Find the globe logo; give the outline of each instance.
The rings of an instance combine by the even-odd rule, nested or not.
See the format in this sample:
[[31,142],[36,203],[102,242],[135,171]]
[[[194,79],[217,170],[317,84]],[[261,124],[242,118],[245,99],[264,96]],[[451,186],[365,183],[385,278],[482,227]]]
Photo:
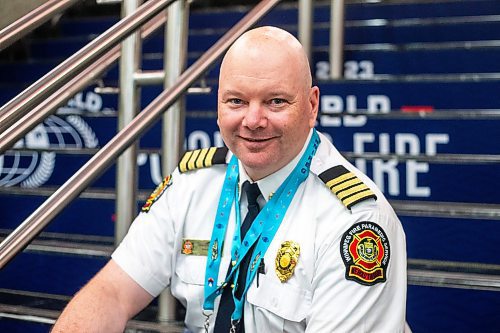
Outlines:
[[[18,185],[25,188],[35,188],[44,184],[52,175],[56,161],[56,153],[49,150],[56,148],[94,148],[98,146],[98,140],[94,132],[90,127],[80,116],[74,115],[70,115],[64,118],[53,115],[48,117],[45,121],[37,126],[22,139],[15,144],[14,148],[27,148],[28,150],[24,151],[16,150],[7,151],[5,154],[0,156],[0,186],[7,187]],[[49,151],[28,151],[30,149],[46,149]]]

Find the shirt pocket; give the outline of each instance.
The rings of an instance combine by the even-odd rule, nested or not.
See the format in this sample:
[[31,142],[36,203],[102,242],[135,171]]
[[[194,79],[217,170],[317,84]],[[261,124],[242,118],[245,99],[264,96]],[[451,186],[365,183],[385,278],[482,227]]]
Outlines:
[[205,256],[184,255],[180,255],[177,259],[176,268],[176,272],[179,277],[184,283],[198,285],[204,285],[204,280],[205,272],[207,257]]
[[289,282],[282,283],[277,279],[268,274],[259,275],[259,287],[256,286],[255,279],[247,294],[247,300],[251,305],[255,307],[254,312],[255,316],[263,315],[262,321],[255,317],[256,322],[266,322],[270,327],[264,327],[269,331],[281,331],[290,326],[286,321],[289,321],[292,326],[304,321],[310,309],[312,302],[312,292],[298,285],[293,284]]
[[203,301],[205,268],[207,256],[181,255],[177,258],[177,263],[175,271],[179,279],[178,288],[179,297],[184,300],[186,308],[186,313],[185,322],[187,327],[192,331],[196,331],[198,329],[203,327],[205,319],[201,312],[202,310]]

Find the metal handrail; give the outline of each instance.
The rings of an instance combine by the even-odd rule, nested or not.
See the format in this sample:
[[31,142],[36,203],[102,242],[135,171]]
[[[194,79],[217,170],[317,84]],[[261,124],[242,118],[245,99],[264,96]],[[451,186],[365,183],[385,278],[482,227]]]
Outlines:
[[[29,108],[39,103],[50,94],[54,92],[83,70],[107,51],[116,45],[146,22],[158,14],[176,0],[153,0],[147,2],[138,8],[134,15],[130,15],[121,20],[72,56],[70,57],[3,106],[0,110],[0,134],[14,124]],[[5,150],[6,146],[0,136],[0,154]]]
[[77,172],[67,181],[0,244],[0,268],[4,267],[14,256],[25,248],[28,244],[69,202],[77,197],[95,178],[105,171],[120,154],[136,140],[148,128],[154,124],[165,110],[169,107],[221,56],[238,37],[251,27],[264,15],[276,5],[280,0],[263,0],[257,5],[234,26],[191,66],[183,73],[172,87],[164,91],[156,98],[123,129],[113,138]]
[[4,49],[50,19],[55,15],[74,5],[74,4],[80,0],[49,0],[44,3],[10,24],[0,31],[0,51]]
[[[10,127],[0,134],[0,154],[4,153],[11,147],[22,137],[48,116],[56,112],[58,107],[62,106],[67,101],[97,78],[108,68],[117,61],[120,55],[120,46],[118,45],[107,52],[96,61],[91,64],[61,87],[57,94],[53,94],[46,98],[37,105]],[[165,13],[162,12],[144,25],[141,34],[141,38],[146,38],[165,23],[166,19]]]

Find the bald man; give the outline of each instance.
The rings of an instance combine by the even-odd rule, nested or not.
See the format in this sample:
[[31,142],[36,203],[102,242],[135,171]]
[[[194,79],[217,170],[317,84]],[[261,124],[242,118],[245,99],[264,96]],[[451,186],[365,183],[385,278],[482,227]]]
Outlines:
[[185,327],[190,332],[402,332],[404,328],[406,293],[406,252],[405,237],[399,220],[383,195],[370,180],[343,158],[327,138],[314,129],[319,104],[319,88],[313,86],[307,58],[299,42],[289,32],[273,27],[261,27],[245,33],[228,51],[221,65],[218,95],[218,125],[227,148],[207,148],[188,152],[182,157],[176,170],[162,182],[149,198],[110,261],[71,301],[54,327],[54,332],[122,332],[127,322],[165,288],[170,287],[173,295],[186,307]]

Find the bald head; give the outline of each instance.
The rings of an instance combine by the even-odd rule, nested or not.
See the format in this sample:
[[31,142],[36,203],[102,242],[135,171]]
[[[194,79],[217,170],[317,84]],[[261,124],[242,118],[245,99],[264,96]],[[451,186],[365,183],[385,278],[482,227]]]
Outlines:
[[307,56],[300,42],[290,33],[282,29],[270,26],[266,26],[251,30],[243,34],[228,50],[221,64],[220,79],[223,79],[228,69],[232,69],[239,64],[245,63],[249,65],[260,66],[266,65],[282,71],[286,68],[293,71],[298,81],[303,84],[306,89],[310,88],[312,84],[311,73]]
[[300,43],[290,34],[282,29],[271,27],[263,27],[249,31],[241,36],[231,47],[224,58],[221,66],[218,93],[218,121],[220,132],[225,143],[241,162],[248,175],[254,180],[259,180],[282,168],[300,153],[311,130],[315,124],[318,109],[319,87],[311,87],[312,81],[307,57]]

